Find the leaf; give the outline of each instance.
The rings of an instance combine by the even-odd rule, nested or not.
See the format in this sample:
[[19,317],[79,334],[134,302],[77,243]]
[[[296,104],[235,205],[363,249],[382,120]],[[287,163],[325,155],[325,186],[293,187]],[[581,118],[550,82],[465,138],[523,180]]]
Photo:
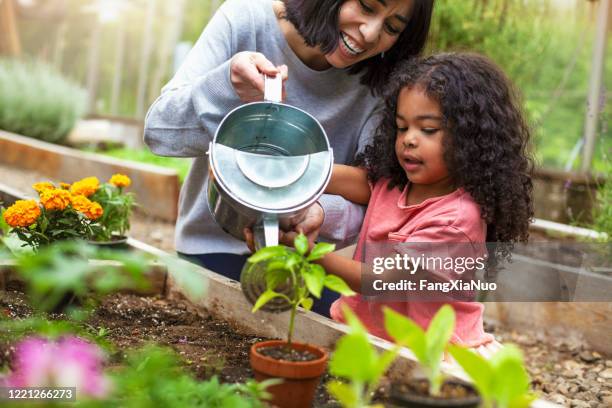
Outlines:
[[[279,285],[286,283],[290,276],[290,272],[285,269],[273,267],[272,265],[269,265],[267,270],[265,274],[266,280],[266,287],[268,290],[272,290],[276,289]],[[277,263],[281,265],[279,266],[284,266],[284,264],[280,262]]]
[[321,242],[316,244],[306,259],[308,260],[306,261],[313,261],[321,258],[328,253],[333,252],[335,249],[335,245],[333,244]]
[[294,246],[298,254],[302,256],[306,254],[309,248],[309,244],[308,240],[304,234],[300,233],[294,240]]
[[324,286],[331,290],[335,291],[345,296],[351,296],[355,294],[355,293],[341,278],[334,275],[325,275]]
[[393,349],[387,350],[380,355],[373,368],[373,373],[372,382],[377,383],[380,379],[386,372],[390,366],[396,358],[399,352],[399,348],[395,347]]
[[309,297],[305,297],[307,298],[302,299],[300,303],[303,308],[307,310],[311,310],[312,307],[314,302],[313,303],[313,299]]
[[254,254],[248,258],[248,262],[253,263],[258,263],[265,260],[276,257],[286,255],[287,251],[285,247],[281,245],[276,246],[266,247],[260,249]]
[[272,299],[276,297],[283,296],[279,293],[275,292],[272,290],[267,290],[260,295],[252,309],[253,313],[260,309],[263,306]]
[[349,379],[353,382],[355,381],[368,382],[374,377],[375,372],[374,370],[377,356],[373,346],[370,343],[366,333],[354,332],[341,337],[336,344],[336,348],[330,360],[330,374]]
[[339,381],[331,381],[327,383],[327,387],[328,391],[334,398],[338,400],[343,407],[355,407],[360,397],[355,393],[354,389],[347,384]]
[[494,371],[494,380],[492,383],[492,396],[499,406],[508,406],[513,401],[527,393],[530,384],[529,377],[524,367],[523,362],[522,353],[516,346],[510,345],[506,345],[492,357],[490,361]]
[[472,351],[452,344],[449,348],[449,352],[453,357],[470,377],[473,381],[476,388],[485,402],[491,399],[491,388],[493,379],[493,369],[489,361],[488,361],[483,357]]
[[323,287],[324,282],[326,277],[324,269],[319,265],[309,265],[309,267],[302,275],[309,292],[317,298],[320,298]]
[[385,324],[385,328],[390,337],[392,337],[397,344],[403,346],[408,346],[413,352],[421,364],[426,366],[428,361],[427,356],[427,350],[425,333],[421,327],[405,316],[385,306],[383,309]]
[[444,351],[453,334],[455,323],[455,315],[454,311],[450,305],[446,304],[440,308],[431,321],[426,333],[426,338],[427,354],[430,366],[433,368],[439,366]]

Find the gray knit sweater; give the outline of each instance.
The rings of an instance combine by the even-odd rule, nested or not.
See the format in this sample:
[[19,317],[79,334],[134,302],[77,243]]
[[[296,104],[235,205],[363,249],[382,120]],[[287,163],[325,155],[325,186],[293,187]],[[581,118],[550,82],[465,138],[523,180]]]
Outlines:
[[[286,103],[303,109],[318,119],[326,131],[333,149],[335,163],[350,163],[358,150],[372,134],[378,117],[376,113],[380,99],[373,97],[367,87],[360,85],[358,75],[349,76],[345,70],[330,68],[323,71],[316,71],[309,68],[293,53],[280,29],[270,0],[228,0],[219,9],[208,24],[176,75],[163,89],[161,95],[150,108],[145,121],[145,142],[156,155],[195,158],[181,191],[179,202],[179,215],[176,227],[176,250],[189,254],[224,252],[240,254],[248,252],[245,244],[226,233],[216,225],[209,212],[206,199],[206,186],[208,175],[208,163],[206,153],[219,123],[226,114],[241,103],[230,82],[230,59],[240,51],[259,51],[276,65],[287,64],[290,76],[286,84]],[[319,201],[325,210],[325,221],[320,234],[342,245],[354,240],[358,234],[363,216],[363,208],[347,201],[338,196],[324,195]]]

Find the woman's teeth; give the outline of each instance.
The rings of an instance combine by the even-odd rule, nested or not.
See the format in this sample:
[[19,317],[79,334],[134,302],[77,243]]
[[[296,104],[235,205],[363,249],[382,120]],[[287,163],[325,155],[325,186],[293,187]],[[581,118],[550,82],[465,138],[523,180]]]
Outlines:
[[345,33],[341,32],[341,38],[346,50],[351,54],[353,55],[357,55],[363,52],[365,50],[363,49],[358,47]]

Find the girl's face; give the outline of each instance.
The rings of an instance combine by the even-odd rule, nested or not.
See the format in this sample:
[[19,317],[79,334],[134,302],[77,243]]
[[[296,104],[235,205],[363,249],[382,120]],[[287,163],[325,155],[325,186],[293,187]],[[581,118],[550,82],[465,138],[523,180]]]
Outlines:
[[338,47],[332,53],[325,55],[327,62],[335,68],[345,68],[358,62],[372,57],[390,49],[395,43],[408,22],[412,7],[412,0],[347,0],[341,5],[338,18],[338,23],[340,34]]
[[397,128],[395,148],[397,158],[411,183],[444,189],[451,185],[448,169],[443,158],[443,141],[445,134],[442,125],[443,116],[438,102],[426,95],[420,87],[403,88],[399,94],[396,116],[396,124]]

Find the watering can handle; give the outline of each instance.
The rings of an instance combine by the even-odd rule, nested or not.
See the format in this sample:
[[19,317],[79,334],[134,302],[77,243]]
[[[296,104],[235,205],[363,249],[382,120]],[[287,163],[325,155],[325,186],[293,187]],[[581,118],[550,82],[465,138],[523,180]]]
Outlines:
[[262,218],[253,228],[255,249],[258,250],[264,247],[278,245],[279,225],[277,216],[275,215],[266,214]]
[[264,100],[278,103],[282,101],[282,76],[279,72],[275,77],[264,75]]

